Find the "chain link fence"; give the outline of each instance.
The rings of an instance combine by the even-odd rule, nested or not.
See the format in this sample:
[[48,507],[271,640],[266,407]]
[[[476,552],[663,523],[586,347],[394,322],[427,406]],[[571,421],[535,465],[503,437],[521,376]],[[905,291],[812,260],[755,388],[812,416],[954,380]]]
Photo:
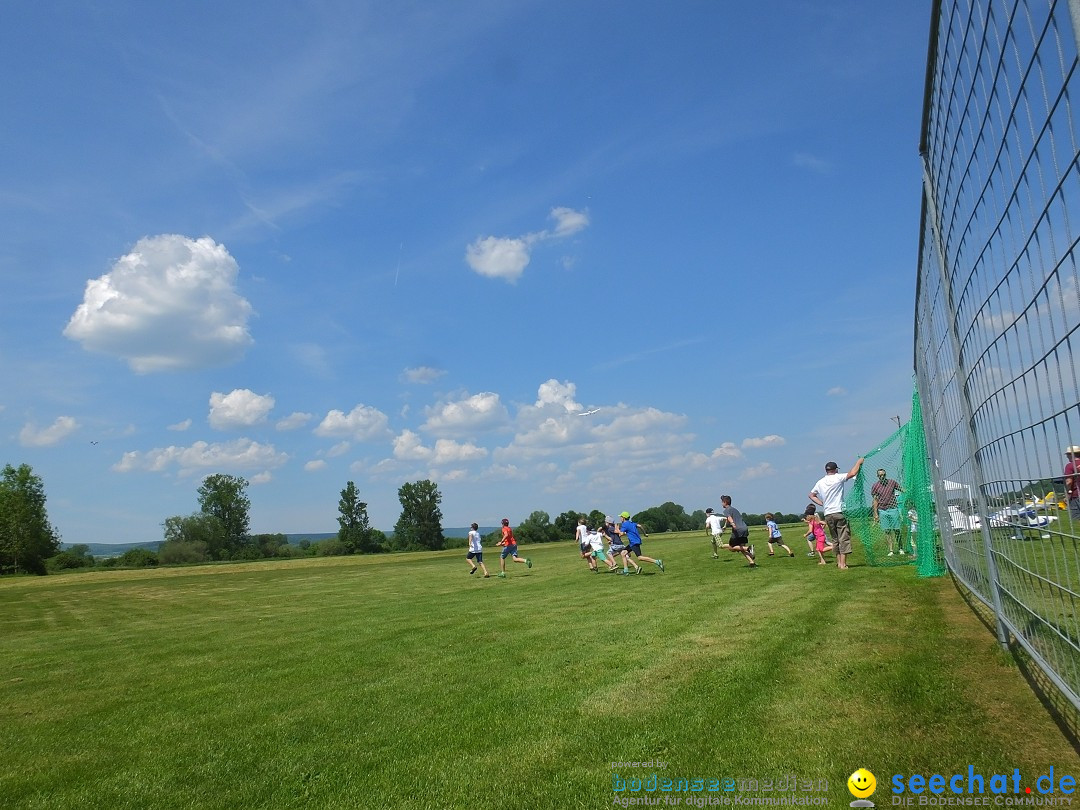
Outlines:
[[915,322],[915,365],[930,466],[937,525],[948,570],[995,616],[999,641],[1019,644],[1074,707],[1080,710],[1080,552],[1080,513],[1067,450],[1080,450],[1080,315],[1080,74],[1077,53],[1080,0],[937,0],[933,3],[921,143],[923,191]]

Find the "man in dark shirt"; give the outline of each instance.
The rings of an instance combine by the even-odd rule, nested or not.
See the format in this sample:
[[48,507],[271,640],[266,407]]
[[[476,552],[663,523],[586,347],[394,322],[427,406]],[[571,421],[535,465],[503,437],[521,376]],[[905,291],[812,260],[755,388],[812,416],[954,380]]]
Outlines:
[[906,554],[901,539],[901,519],[897,494],[904,491],[895,480],[888,478],[887,473],[884,469],[877,469],[877,476],[878,480],[871,488],[871,492],[873,504],[873,515],[887,539],[889,546],[888,556],[894,556],[894,540],[900,555]]

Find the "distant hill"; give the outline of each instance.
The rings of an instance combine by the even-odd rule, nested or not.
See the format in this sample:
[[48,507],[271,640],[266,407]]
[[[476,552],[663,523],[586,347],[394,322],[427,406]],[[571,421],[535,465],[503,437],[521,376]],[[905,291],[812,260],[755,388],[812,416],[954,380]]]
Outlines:
[[[109,543],[89,543],[81,544],[89,547],[89,554],[95,557],[109,557],[118,556],[131,549],[141,548],[156,552],[160,549],[163,540],[134,543],[113,544]],[[298,545],[303,539],[313,543],[337,536],[337,532],[322,532],[320,533],[293,533],[285,535],[290,545]],[[443,527],[443,535],[448,538],[466,538],[471,527]],[[483,537],[496,530],[500,527],[480,527],[479,531]],[[61,550],[66,550],[77,544],[69,543],[61,543]],[[389,531],[387,535],[392,536],[393,532]]]
[[164,541],[149,541],[140,543],[111,544],[107,543],[87,543],[81,544],[61,543],[61,550],[67,550],[76,545],[86,545],[89,549],[89,554],[95,557],[111,557],[121,555],[131,549],[140,548],[157,552]]
[[[337,536],[337,531],[327,533],[310,533],[286,534],[289,544],[295,545],[305,538],[312,543]],[[462,538],[467,537],[471,527],[443,527],[443,535],[447,538]],[[501,527],[480,527],[479,531],[483,537]],[[394,535],[392,530],[383,530],[388,537]]]

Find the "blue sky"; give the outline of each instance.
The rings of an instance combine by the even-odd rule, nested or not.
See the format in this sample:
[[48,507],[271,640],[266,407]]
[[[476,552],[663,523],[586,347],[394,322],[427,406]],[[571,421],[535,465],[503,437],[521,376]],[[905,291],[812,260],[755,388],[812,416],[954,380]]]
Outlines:
[[18,4],[0,31],[0,105],[0,463],[29,463],[44,480],[50,516],[66,543],[158,540],[166,517],[195,512],[202,477],[220,471],[248,478],[253,532],[334,532],[340,490],[355,480],[375,526],[393,528],[400,484],[429,477],[440,485],[445,526],[523,520],[532,510],[635,511],[672,499],[692,511],[729,494],[744,511],[799,510],[829,458],[844,466],[888,436],[910,405],[920,179],[918,145],[929,9],[924,3],[819,2],[614,4],[553,2],[375,3],[104,3]]

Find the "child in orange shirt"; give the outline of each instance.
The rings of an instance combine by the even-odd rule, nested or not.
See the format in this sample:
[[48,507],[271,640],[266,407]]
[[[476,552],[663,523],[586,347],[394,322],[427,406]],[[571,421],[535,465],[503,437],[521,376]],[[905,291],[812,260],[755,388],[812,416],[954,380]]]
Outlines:
[[505,518],[502,521],[502,538],[499,545],[503,546],[503,550],[501,554],[500,563],[501,572],[497,575],[502,578],[506,578],[505,561],[508,556],[512,557],[513,562],[526,564],[527,568],[532,568],[531,560],[527,558],[522,558],[518,556],[518,550],[517,541],[509,524],[509,520]]

